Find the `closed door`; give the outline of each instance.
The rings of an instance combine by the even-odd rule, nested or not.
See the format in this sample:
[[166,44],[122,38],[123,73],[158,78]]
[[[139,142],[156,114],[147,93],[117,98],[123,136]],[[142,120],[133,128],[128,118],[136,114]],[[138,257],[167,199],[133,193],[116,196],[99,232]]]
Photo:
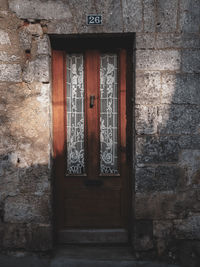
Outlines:
[[[130,198],[129,189],[129,169],[127,157],[127,90],[127,53],[125,49],[107,52],[95,49],[85,50],[81,52],[72,52],[53,50],[53,61],[53,128],[55,171],[55,178],[56,228],[58,239],[63,242],[83,241],[89,238],[83,237],[83,233],[90,233],[89,241],[100,239],[104,242],[108,239],[114,243],[116,239],[108,238],[110,233],[124,233],[123,242],[128,241],[128,221],[129,215],[128,210]],[[101,236],[107,232],[107,239]],[[96,232],[101,237],[94,238]],[[72,238],[74,232],[76,236]]]

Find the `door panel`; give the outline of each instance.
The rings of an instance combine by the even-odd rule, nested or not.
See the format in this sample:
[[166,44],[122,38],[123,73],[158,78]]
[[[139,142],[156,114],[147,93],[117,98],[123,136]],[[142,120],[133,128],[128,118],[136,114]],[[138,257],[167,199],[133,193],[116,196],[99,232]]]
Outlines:
[[107,52],[104,51],[91,49],[78,53],[68,53],[54,50],[52,55],[53,61],[53,116],[54,124],[53,128],[54,140],[55,174],[55,182],[56,222],[58,237],[64,230],[75,229],[110,229],[114,228],[123,229],[128,229],[128,205],[129,197],[128,178],[129,180],[127,157],[127,146],[126,135],[127,129],[126,100],[126,49],[120,49],[115,52],[111,51]]

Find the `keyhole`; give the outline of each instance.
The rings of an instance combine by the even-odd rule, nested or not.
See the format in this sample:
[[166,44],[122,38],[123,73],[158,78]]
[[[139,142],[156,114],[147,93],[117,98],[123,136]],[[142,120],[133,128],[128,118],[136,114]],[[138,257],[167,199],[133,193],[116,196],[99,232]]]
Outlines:
[[95,96],[90,96],[90,108],[93,108],[94,106],[94,104]]

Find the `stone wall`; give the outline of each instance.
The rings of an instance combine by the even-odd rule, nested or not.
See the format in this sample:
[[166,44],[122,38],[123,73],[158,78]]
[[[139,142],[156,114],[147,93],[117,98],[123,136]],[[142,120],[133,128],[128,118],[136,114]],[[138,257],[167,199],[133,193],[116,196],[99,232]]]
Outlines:
[[[48,34],[121,33],[136,33],[136,49],[134,49],[135,67],[135,84],[133,89],[135,93],[134,113],[135,135],[134,167],[135,172],[133,240],[136,256],[141,257],[155,257],[169,261],[181,261],[193,267],[200,257],[200,238],[199,234],[200,216],[200,77],[200,0],[87,0],[53,0],[0,0],[0,98],[1,120],[0,200],[0,246],[5,249],[49,250],[52,246],[51,163],[51,102],[50,69],[51,55]],[[85,22],[86,14],[103,14],[103,26],[88,27]]]

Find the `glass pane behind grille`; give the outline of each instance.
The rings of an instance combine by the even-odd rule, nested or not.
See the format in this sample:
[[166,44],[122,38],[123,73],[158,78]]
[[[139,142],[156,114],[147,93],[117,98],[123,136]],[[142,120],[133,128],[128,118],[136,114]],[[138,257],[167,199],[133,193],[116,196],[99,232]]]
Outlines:
[[71,54],[67,56],[66,61],[67,71],[67,131],[67,174],[81,174],[85,173],[84,145],[84,87],[83,58],[83,54]]
[[118,172],[117,144],[117,138],[118,130],[117,132],[118,122],[118,95],[117,90],[118,92],[117,79],[117,54],[101,54],[100,73],[100,157],[100,170],[101,174],[117,174]]

